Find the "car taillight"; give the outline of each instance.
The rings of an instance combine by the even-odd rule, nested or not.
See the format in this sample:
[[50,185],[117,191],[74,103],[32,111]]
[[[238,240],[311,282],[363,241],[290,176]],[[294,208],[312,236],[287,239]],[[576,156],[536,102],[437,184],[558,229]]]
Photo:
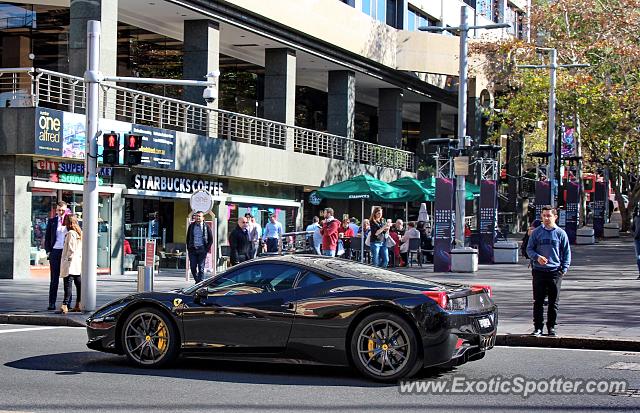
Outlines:
[[492,297],[492,287],[488,285],[473,285],[472,284],[471,289],[474,293],[483,292],[483,291],[487,293],[490,296],[488,297]]
[[438,304],[441,308],[446,309],[448,301],[448,297],[446,292],[442,291],[423,291],[423,294],[432,299]]

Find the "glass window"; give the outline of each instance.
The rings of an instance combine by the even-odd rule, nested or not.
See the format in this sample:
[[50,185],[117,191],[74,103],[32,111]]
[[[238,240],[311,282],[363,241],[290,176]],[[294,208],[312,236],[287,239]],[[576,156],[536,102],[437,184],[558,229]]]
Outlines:
[[409,31],[413,31],[417,30],[416,23],[416,15],[414,11],[410,9],[408,11],[408,25],[407,30]]
[[371,2],[375,0],[362,0],[362,11],[366,14],[368,15],[372,15],[371,10]]
[[296,277],[300,271],[298,268],[286,265],[278,264],[259,264],[222,274],[207,286],[210,295],[238,295],[281,291],[293,288]]
[[31,236],[31,265],[45,264],[46,254],[44,248],[46,228],[48,219],[54,215],[56,199],[55,192],[34,192],[32,198],[32,222],[33,224]]
[[385,23],[386,23],[386,0],[377,0],[376,16],[374,17],[379,21]]
[[297,286],[298,288],[302,288],[322,283],[326,281],[325,277],[319,275],[313,272],[307,272],[301,279],[298,283]]

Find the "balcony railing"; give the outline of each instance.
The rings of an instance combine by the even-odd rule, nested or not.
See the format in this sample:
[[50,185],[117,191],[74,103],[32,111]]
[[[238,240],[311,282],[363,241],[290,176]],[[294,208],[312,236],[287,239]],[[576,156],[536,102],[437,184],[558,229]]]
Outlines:
[[[126,122],[188,132],[207,136],[297,152],[358,163],[411,171],[415,170],[413,153],[318,131],[297,127],[274,121],[236,113],[148,93],[103,82],[101,90],[100,115],[105,118],[113,118]],[[86,105],[83,78],[42,69],[24,68],[0,69],[0,106],[41,106],[76,113],[84,113]]]

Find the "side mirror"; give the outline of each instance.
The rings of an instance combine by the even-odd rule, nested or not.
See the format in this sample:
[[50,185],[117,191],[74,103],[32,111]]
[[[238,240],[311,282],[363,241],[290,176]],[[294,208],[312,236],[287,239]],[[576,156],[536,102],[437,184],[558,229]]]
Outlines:
[[208,291],[207,287],[203,287],[196,290],[195,295],[195,301],[198,302],[202,302],[206,300],[208,296]]

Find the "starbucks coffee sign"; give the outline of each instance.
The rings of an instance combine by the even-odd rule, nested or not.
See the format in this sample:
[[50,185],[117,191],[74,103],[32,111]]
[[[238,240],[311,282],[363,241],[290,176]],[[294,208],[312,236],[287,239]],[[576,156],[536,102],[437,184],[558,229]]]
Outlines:
[[316,191],[314,191],[310,193],[309,197],[309,201],[311,204],[316,206],[320,204],[322,200],[322,198],[318,195]]
[[194,179],[179,177],[175,177],[157,176],[149,174],[136,174],[133,179],[133,188],[139,190],[156,191],[186,193],[193,193],[202,190],[209,192],[212,196],[218,196],[223,195],[223,183],[221,182],[198,179]]

